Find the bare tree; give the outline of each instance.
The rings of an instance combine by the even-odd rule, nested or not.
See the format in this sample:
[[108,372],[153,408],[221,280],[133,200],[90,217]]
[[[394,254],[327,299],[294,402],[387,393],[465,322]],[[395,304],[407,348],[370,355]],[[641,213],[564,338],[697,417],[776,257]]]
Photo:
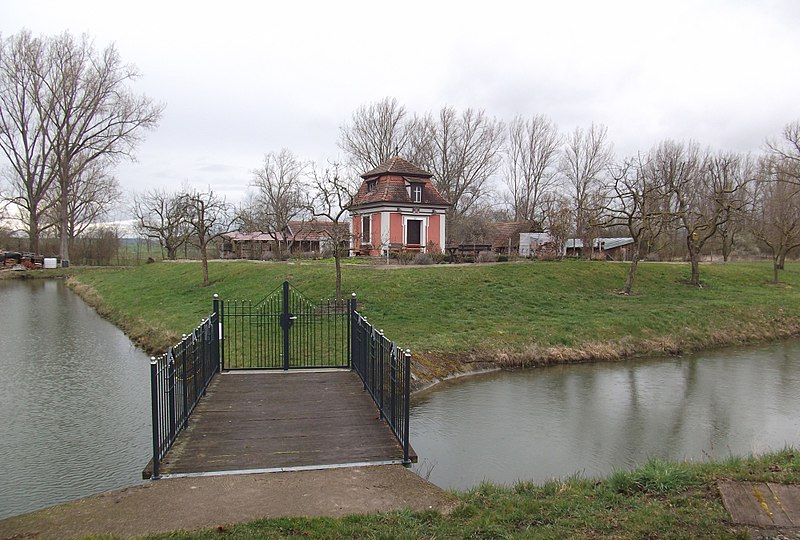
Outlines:
[[68,188],[70,191],[65,198],[58,195],[59,199],[67,201],[66,224],[66,232],[70,248],[75,239],[101,218],[107,215],[120,198],[121,194],[117,180],[106,169],[106,164],[100,161],[95,161],[82,168],[81,173],[74,177]]
[[578,127],[567,137],[560,164],[561,172],[573,203],[576,236],[582,240],[584,246],[591,246],[593,241],[593,229],[599,219],[598,213],[600,209],[592,203],[592,199],[599,200],[597,194],[603,182],[603,176],[612,158],[612,150],[607,138],[607,129],[604,125],[592,124],[588,130]]
[[696,145],[690,145],[685,148],[678,146],[672,147],[675,153],[671,156],[675,161],[669,164],[671,170],[676,170],[681,172],[672,176],[670,188],[672,202],[671,208],[679,228],[686,234],[686,244],[691,267],[690,285],[700,286],[699,260],[702,250],[706,243],[716,235],[719,227],[730,219],[732,213],[743,208],[745,202],[746,186],[750,179],[750,173],[742,156],[732,153],[722,153],[700,152]]
[[337,304],[342,301],[341,286],[341,259],[343,255],[347,254],[349,249],[343,246],[349,245],[350,233],[348,225],[349,211],[355,194],[357,190],[355,183],[340,176],[341,167],[338,163],[334,162],[323,172],[314,167],[311,172],[313,195],[309,200],[308,207],[314,217],[324,217],[332,223],[332,227],[325,231],[332,245],[336,273],[335,284],[335,292]]
[[542,223],[544,209],[542,204],[545,197],[551,194],[557,182],[555,167],[561,140],[556,126],[551,120],[541,114],[527,119],[518,116],[508,125],[508,141],[506,163],[507,169],[505,181],[510,191],[515,221],[528,221]]
[[405,122],[407,114],[405,107],[399,104],[395,98],[386,97],[380,101],[359,107],[353,114],[350,122],[340,126],[340,136],[338,144],[348,157],[348,165],[355,171],[361,173],[372,169],[391,157],[406,151],[406,146],[409,139],[410,129]]
[[795,121],[784,126],[781,139],[771,139],[767,141],[767,153],[776,158],[771,162],[773,167],[777,167],[784,180],[800,183],[800,121]]
[[139,233],[147,237],[157,239],[162,250],[166,250],[168,260],[177,260],[178,249],[187,242],[190,231],[185,197],[176,192],[170,192],[160,189],[154,189],[141,194],[135,194],[131,211],[136,221],[136,227]]
[[206,287],[210,284],[208,266],[208,247],[214,240],[231,231],[236,219],[231,213],[231,209],[225,200],[210,190],[204,192],[196,191],[183,195],[183,203],[187,211],[188,221],[194,235],[190,239],[200,250],[203,275],[203,286]]
[[771,156],[762,160],[755,180],[753,203],[748,214],[751,233],[770,250],[773,262],[773,282],[776,286],[779,282],[779,271],[786,255],[790,250],[800,247],[800,187],[792,177],[787,177],[785,167],[775,162],[786,159],[780,156]]
[[[285,243],[281,241],[283,237],[278,233],[284,233],[288,228],[289,222],[304,211],[305,207],[303,196],[303,176],[308,165],[302,162],[289,150],[284,148],[278,153],[272,152],[265,155],[263,164],[260,168],[253,171],[253,186],[257,188],[256,202],[258,206],[257,220],[261,225],[260,229],[270,234],[279,246]],[[287,249],[291,246],[286,245]]]
[[605,218],[604,226],[623,225],[634,242],[632,257],[623,291],[627,295],[631,294],[639,261],[642,257],[646,248],[653,245],[660,236],[668,222],[668,217],[663,212],[668,195],[664,178],[656,169],[656,165],[651,152],[649,156],[630,159],[610,168],[611,185],[609,189],[611,195],[604,209]]
[[76,40],[67,32],[49,41],[48,60],[50,71],[44,80],[48,93],[55,98],[49,116],[48,143],[51,147],[54,172],[59,188],[59,235],[61,239],[60,256],[66,262],[69,258],[69,195],[75,191],[73,185],[93,163],[100,162],[111,165],[121,159],[132,158],[135,147],[143,139],[142,131],[156,128],[163,108],[144,96],[134,94],[127,86],[140,76],[135,66],[123,64],[119,54],[113,44],[98,52],[87,35]]
[[439,192],[452,204],[448,218],[456,220],[467,213],[491,191],[489,181],[498,170],[501,163],[501,152],[505,134],[503,123],[487,115],[484,111],[468,108],[459,114],[453,107],[443,107],[435,119],[429,118],[425,129],[429,130],[430,149],[427,162],[421,164],[433,174],[433,180]]
[[565,252],[566,244],[570,234],[574,220],[573,211],[570,202],[567,198],[556,196],[546,201],[544,213],[546,227],[555,246],[559,259]]
[[50,166],[51,148],[47,136],[49,130],[53,96],[44,82],[52,68],[48,63],[46,40],[32,37],[29,31],[22,31],[18,35],[0,40],[0,150],[10,164],[7,176],[9,187],[3,198],[17,207],[20,218],[26,226],[30,251],[39,252],[39,236],[46,227],[43,223],[43,217],[55,202],[50,191],[54,181],[53,170]]

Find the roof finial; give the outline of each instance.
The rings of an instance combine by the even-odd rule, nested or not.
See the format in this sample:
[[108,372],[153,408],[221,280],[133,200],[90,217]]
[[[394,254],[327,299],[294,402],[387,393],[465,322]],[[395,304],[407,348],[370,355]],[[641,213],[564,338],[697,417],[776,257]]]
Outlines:
[[399,157],[399,146],[397,145],[395,145],[394,151],[394,155],[395,157]]

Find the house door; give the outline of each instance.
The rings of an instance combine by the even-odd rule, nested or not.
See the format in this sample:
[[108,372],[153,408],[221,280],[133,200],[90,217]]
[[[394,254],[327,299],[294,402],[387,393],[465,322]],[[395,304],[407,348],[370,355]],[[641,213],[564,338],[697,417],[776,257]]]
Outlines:
[[422,220],[413,219],[409,219],[406,223],[406,245],[421,245],[421,238]]

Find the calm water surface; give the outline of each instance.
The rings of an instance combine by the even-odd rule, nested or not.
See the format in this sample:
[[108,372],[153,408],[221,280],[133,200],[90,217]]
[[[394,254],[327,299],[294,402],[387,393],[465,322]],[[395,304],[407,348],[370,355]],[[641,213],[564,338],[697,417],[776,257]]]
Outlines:
[[0,519],[61,502],[141,482],[141,471],[150,456],[149,383],[149,358],[134,346],[122,332],[99,316],[59,281],[34,281],[0,280],[0,452]]
[[695,356],[597,365],[580,365],[491,374],[448,383],[412,400],[411,443],[421,458],[416,470],[444,488],[467,489],[485,480],[509,485],[521,478],[540,482],[577,473],[587,477],[606,475],[616,469],[632,468],[653,457],[675,460],[703,460],[782,449],[786,445],[800,446],[800,343],[792,342],[758,347],[718,351]]

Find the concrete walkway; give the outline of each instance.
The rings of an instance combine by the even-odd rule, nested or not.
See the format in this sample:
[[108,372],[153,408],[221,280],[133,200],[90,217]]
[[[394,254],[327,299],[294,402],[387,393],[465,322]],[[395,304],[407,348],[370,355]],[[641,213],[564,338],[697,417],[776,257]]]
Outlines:
[[56,538],[61,539],[104,534],[128,537],[183,529],[188,530],[216,527],[263,518],[294,516],[337,516],[408,509],[448,512],[458,503],[453,497],[400,465],[386,465],[309,471],[188,478],[163,479],[140,486],[106,493],[0,521],[0,539]]

